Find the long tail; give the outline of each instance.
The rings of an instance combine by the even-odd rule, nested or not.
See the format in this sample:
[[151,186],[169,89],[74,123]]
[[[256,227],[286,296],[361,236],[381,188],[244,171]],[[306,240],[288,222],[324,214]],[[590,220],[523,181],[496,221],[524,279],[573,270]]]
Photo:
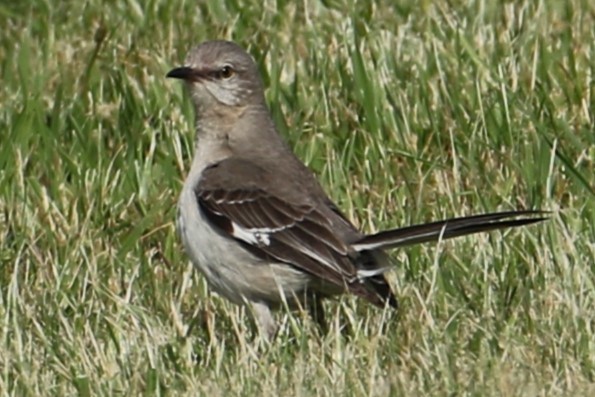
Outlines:
[[462,236],[482,232],[527,225],[547,220],[548,211],[528,210],[512,211],[457,218],[385,231],[366,236],[352,245],[358,251],[381,249],[389,249]]

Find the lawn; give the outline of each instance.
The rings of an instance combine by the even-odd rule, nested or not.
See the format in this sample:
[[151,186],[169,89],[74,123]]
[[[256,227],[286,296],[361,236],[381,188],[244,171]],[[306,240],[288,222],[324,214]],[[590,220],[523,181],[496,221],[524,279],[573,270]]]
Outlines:
[[[263,395],[478,396],[595,396],[595,18],[595,3],[587,0],[453,1],[246,1],[229,0],[19,1],[1,0],[0,11],[0,395],[5,396]],[[234,39],[255,57],[264,75],[267,99],[279,129],[349,218],[368,231],[490,211],[539,208],[553,211],[549,222],[515,230],[480,235],[394,251],[390,279],[400,300],[400,311],[380,310],[349,296],[325,303],[331,325],[330,333],[322,336],[308,318],[298,313],[279,312],[280,334],[270,346],[257,343],[250,315],[209,291],[203,278],[189,264],[175,230],[176,201],[194,149],[193,110],[181,83],[164,78],[169,69],[181,65],[187,51],[201,41],[216,38]]]

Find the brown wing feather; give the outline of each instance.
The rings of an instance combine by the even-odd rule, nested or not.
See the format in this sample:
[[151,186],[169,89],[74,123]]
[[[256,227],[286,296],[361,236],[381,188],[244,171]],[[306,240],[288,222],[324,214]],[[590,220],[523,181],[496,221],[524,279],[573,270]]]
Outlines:
[[[345,289],[365,298],[375,304],[382,306],[387,300],[394,306],[396,302],[383,276],[379,275],[363,280],[358,280],[358,264],[361,260],[361,254],[356,251],[336,233],[337,224],[346,224],[346,220],[335,213],[332,208],[324,213],[326,202],[313,200],[297,191],[291,197],[293,202],[286,197],[280,198],[278,190],[266,191],[260,188],[266,176],[262,175],[264,171],[251,163],[234,160],[225,160],[205,170],[195,189],[196,198],[203,214],[223,233],[241,243],[256,256],[286,263],[314,276],[341,289]],[[237,179],[233,181],[228,180],[233,173]]]
[[[249,201],[234,200],[227,202],[212,199],[213,195],[210,195],[203,190],[197,190],[197,199],[201,209],[210,220],[212,214],[218,218],[227,218],[231,225],[221,228],[221,219],[216,224],[233,238],[238,239],[234,232],[234,225],[239,226],[248,232],[261,233],[270,244],[259,244],[257,248],[263,251],[259,256],[268,256],[293,265],[335,284],[343,284],[343,280],[355,278],[357,274],[357,270],[348,254],[349,248],[334,236],[329,224],[323,224],[310,220],[311,217],[317,218],[315,209],[308,207],[304,207],[297,211],[296,207],[285,209],[273,198],[261,191],[258,198],[252,197]],[[314,236],[309,227],[315,227],[318,235]]]

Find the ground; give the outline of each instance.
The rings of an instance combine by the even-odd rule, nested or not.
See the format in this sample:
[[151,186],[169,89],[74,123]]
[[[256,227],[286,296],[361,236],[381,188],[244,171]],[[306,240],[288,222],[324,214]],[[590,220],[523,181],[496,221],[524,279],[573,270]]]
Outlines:
[[[544,396],[595,395],[595,176],[595,5],[589,0],[492,2],[404,1],[244,1],[129,0],[120,2],[31,0],[0,2],[0,391],[6,396],[79,395],[201,395]],[[491,233],[396,251],[390,277],[401,303],[400,311],[382,311],[350,296],[325,304],[331,332],[321,337],[313,323],[299,314],[280,313],[281,332],[271,346],[256,344],[251,316],[209,291],[202,277],[190,267],[174,229],[175,205],[193,150],[193,110],[180,82],[164,79],[168,70],[181,64],[190,46],[212,38],[233,39],[250,51],[264,72],[267,99],[280,130],[348,216],[366,231],[497,210],[539,208],[553,211],[548,223],[501,233]]]

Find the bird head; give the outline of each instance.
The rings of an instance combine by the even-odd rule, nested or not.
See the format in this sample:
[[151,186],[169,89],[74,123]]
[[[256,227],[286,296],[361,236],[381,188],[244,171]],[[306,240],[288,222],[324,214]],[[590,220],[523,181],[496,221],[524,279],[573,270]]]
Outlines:
[[217,40],[204,42],[191,50],[186,58],[184,65],[173,69],[168,73],[166,77],[181,79],[187,83],[195,105],[199,110],[211,107],[241,107],[256,103],[260,105],[264,102],[263,85],[256,64],[251,56],[235,43]]

